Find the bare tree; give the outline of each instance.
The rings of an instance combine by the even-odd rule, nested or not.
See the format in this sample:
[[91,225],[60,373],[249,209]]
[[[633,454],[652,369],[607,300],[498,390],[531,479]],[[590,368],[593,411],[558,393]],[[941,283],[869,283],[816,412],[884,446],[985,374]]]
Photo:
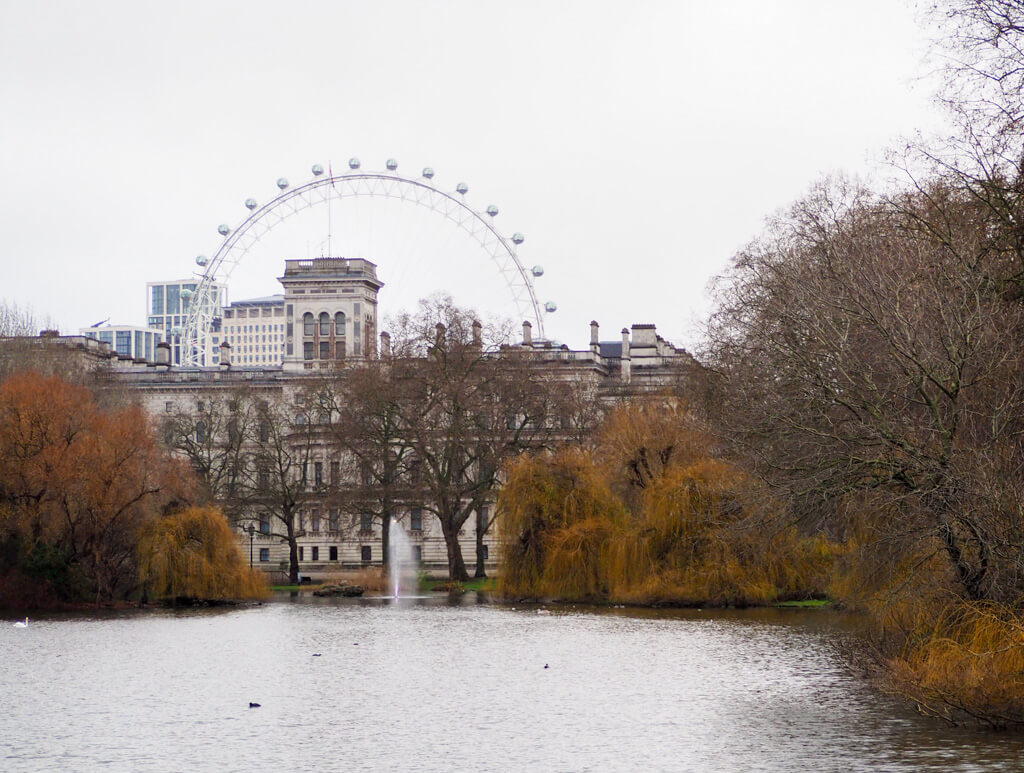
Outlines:
[[[456,308],[447,298],[423,304],[418,316],[405,318],[396,337],[395,357],[405,358],[400,367],[408,379],[402,430],[416,466],[416,483],[425,509],[437,516],[446,544],[450,580],[461,581],[469,579],[458,536],[473,513],[482,520],[483,508],[491,502],[505,460],[528,447],[546,444],[555,434],[552,388],[540,369],[530,367],[529,351],[501,347],[500,328],[490,327],[486,332],[473,313]],[[478,575],[483,573],[482,557],[478,542]],[[488,526],[479,520],[481,531]]]
[[331,480],[331,499],[353,519],[362,523],[367,516],[381,525],[383,562],[388,564],[391,526],[397,508],[417,503],[411,492],[410,474],[411,447],[405,431],[408,406],[408,386],[413,375],[402,360],[366,360],[336,374],[319,389],[321,399],[332,417],[328,441],[341,480]]
[[288,562],[289,582],[296,585],[299,581],[298,539],[305,533],[301,517],[302,508],[319,498],[310,472],[316,449],[321,448],[323,429],[323,408],[305,391],[290,398],[283,396],[279,399],[256,399],[253,412],[254,430],[251,437],[249,461],[241,490],[241,500],[252,517],[263,517],[260,525],[264,533],[278,538],[288,546],[289,556]]
[[1017,526],[1022,492],[1021,418],[1024,414],[1024,365],[1019,344],[1024,325],[1020,304],[1007,301],[996,279],[1002,267],[987,249],[994,223],[971,195],[937,184],[925,194],[908,194],[894,207],[853,186],[824,185],[770,226],[767,235],[737,256],[731,277],[720,288],[721,307],[712,324],[708,360],[720,376],[718,417],[739,452],[769,481],[790,493],[805,514],[822,515],[830,501],[858,492],[871,497],[879,512],[898,513],[898,518],[874,524],[880,536],[890,540],[933,541],[945,554],[963,592],[971,598],[1007,598],[1021,592],[1021,552]]
[[21,308],[15,303],[9,303],[4,300],[0,300],[0,337],[36,336],[43,327],[52,327],[51,321],[48,317],[42,320],[38,319],[31,308]]
[[247,479],[246,468],[251,462],[251,447],[256,427],[256,414],[255,401],[247,389],[237,389],[227,394],[207,394],[192,407],[181,405],[161,421],[164,440],[187,459],[200,481],[204,483],[211,498],[218,503],[230,520],[237,520],[244,497]]

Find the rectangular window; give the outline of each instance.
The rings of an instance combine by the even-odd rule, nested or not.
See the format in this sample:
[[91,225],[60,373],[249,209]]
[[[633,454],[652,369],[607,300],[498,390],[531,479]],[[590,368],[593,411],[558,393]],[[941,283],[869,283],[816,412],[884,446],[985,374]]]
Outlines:
[[311,561],[319,561],[319,547],[314,545],[311,549]]
[[340,485],[340,466],[338,461],[330,461],[330,480],[332,485]]
[[303,356],[304,360],[314,360],[314,344],[311,340],[303,343]]
[[418,563],[422,562],[422,545],[413,545],[412,548],[412,557],[414,561]]
[[153,286],[151,289],[152,294],[151,299],[151,314],[156,315],[164,315],[164,286]]
[[372,561],[372,547],[364,544],[361,548],[361,560],[364,562],[368,562]]
[[270,562],[270,552],[269,548],[259,548],[259,562]]
[[319,359],[324,360],[330,359],[330,343],[327,341],[319,341]]
[[338,546],[329,546],[329,561],[338,561]]
[[181,308],[179,300],[180,294],[180,285],[168,285],[166,288],[166,314],[176,315],[181,313]]
[[314,469],[315,485],[320,488],[323,484],[323,463],[318,461],[314,463]]
[[485,544],[481,546],[482,554],[482,558],[486,560],[489,558],[489,545]]
[[131,344],[131,331],[115,331],[115,350],[117,354],[125,357],[130,356]]
[[372,530],[373,518],[371,513],[365,512],[360,514],[360,532],[371,532]]
[[410,529],[413,531],[422,531],[422,509],[416,508],[410,511]]
[[298,560],[300,561],[304,561],[304,547],[300,546],[299,548],[298,546]]
[[339,513],[338,509],[331,509],[329,512],[329,517],[328,522],[329,530],[333,532],[338,530],[339,526]]
[[259,531],[263,534],[270,534],[270,523],[267,517],[265,515],[261,517],[259,523]]

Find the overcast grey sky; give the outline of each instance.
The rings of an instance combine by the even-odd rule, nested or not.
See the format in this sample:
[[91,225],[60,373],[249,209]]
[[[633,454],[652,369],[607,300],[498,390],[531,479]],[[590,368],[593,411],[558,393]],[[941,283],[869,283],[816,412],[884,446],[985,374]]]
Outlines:
[[[707,283],[761,227],[764,217],[795,199],[825,172],[870,170],[887,144],[935,121],[922,63],[926,39],[909,6],[896,0],[683,2],[309,1],[269,2],[33,2],[0,0],[0,262],[0,297],[51,315],[66,333],[108,317],[119,323],[145,323],[145,282],[191,275],[196,254],[213,255],[221,241],[216,226],[242,222],[245,198],[272,199],[278,176],[301,184],[315,162],[340,170],[351,155],[377,171],[393,156],[410,176],[430,164],[445,191],[467,181],[467,202],[479,210],[496,203],[500,231],[525,233],[520,260],[545,267],[537,295],[560,306],[545,322],[547,335],[578,347],[586,344],[589,320],[598,319],[605,339],[632,322],[654,322],[666,338],[689,346],[696,320],[707,310]],[[428,291],[455,287],[473,259],[421,223],[405,206],[395,220],[402,247],[379,235],[361,242],[402,306]],[[323,253],[328,214],[322,211],[270,253],[247,258],[232,275],[232,298],[274,292],[284,258]],[[503,314],[502,300],[470,287],[455,292],[460,303]],[[430,266],[429,277],[401,287],[402,260]],[[352,214],[335,208],[332,233],[368,227]]]

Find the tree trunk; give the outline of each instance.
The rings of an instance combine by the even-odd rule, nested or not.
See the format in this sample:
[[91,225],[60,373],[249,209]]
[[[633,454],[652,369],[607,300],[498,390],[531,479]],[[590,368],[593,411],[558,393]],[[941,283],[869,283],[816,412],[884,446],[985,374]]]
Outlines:
[[299,568],[297,539],[295,533],[294,523],[293,519],[288,522],[287,537],[287,541],[289,548],[289,585],[299,585]]
[[389,509],[385,508],[381,516],[382,528],[382,563],[385,569],[389,566],[390,550],[390,535],[391,517]]
[[484,519],[479,509],[476,515],[476,566],[474,576],[477,579],[486,578],[485,560],[483,555],[485,530],[484,532]]
[[449,519],[442,519],[442,531],[446,542],[448,561],[449,580],[453,582],[463,582],[468,581],[469,577],[458,539],[458,528],[453,528]]

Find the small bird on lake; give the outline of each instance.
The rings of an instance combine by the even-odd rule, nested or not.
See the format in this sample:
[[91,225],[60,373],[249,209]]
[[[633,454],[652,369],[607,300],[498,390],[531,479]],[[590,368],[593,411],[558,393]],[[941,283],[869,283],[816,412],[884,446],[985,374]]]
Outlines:
[[544,665],[544,669],[548,669],[550,665],[546,664]]
[[27,617],[22,621],[18,621],[13,623],[14,627],[21,628],[25,628],[29,627],[29,618]]
[[249,708],[257,708],[261,707],[261,704],[254,702],[249,702]]

